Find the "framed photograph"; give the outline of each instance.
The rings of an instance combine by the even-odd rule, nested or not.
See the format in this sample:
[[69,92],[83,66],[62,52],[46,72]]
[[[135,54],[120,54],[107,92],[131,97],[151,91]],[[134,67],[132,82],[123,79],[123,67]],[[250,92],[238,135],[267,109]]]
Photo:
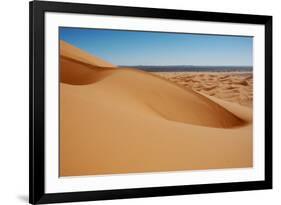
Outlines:
[[145,8],[68,3],[32,1],[30,5],[30,204],[131,198],[221,192],[267,189],[272,188],[272,16]]

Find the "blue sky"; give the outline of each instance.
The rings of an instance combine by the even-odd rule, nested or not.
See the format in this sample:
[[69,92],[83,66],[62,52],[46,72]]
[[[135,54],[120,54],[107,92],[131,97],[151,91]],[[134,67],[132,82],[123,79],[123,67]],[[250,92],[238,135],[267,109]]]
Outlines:
[[126,31],[118,30],[89,29],[79,28],[72,28],[60,27],[60,39],[61,39],[75,46],[116,65],[191,65],[214,66],[252,66],[253,52],[253,37],[232,36],[212,35],[185,34],[156,32]]

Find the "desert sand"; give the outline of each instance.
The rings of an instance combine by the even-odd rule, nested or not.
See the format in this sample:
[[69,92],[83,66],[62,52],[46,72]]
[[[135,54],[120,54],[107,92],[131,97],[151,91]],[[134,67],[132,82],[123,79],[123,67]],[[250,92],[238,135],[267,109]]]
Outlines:
[[178,84],[192,89],[197,92],[205,94],[209,96],[213,96],[224,100],[237,103],[245,106],[252,107],[253,99],[253,77],[252,73],[248,72],[186,72],[154,72],[154,74],[168,79]]
[[251,167],[253,162],[252,155],[252,110],[250,106],[243,106],[238,103],[226,101],[221,98],[198,92],[187,86],[183,86],[168,79],[146,72],[131,68],[119,68],[101,59],[91,55],[61,40],[60,48],[60,176],[74,176],[131,173],[174,171],[231,168]]

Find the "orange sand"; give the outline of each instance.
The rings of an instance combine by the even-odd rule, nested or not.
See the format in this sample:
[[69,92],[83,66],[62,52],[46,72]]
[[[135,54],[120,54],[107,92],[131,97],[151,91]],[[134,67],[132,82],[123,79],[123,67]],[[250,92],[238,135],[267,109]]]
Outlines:
[[61,40],[60,51],[60,75],[61,79],[60,90],[60,176],[132,173],[141,172],[151,172],[225,168],[252,167],[252,109],[238,104],[224,101],[220,99],[199,94],[193,90],[152,74],[134,69],[125,68],[121,69],[70,45]]

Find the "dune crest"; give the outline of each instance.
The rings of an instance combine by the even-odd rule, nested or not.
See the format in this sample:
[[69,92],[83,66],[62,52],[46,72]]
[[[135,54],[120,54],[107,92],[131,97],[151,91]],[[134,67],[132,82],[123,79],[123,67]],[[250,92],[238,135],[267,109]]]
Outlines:
[[246,114],[239,106],[227,106],[223,103],[218,103],[188,88],[185,88],[165,79],[139,70],[127,68],[117,68],[104,61],[61,41],[60,70],[61,81],[60,90],[60,176],[120,173],[180,170],[243,167],[252,166],[251,110],[247,108]]
[[93,65],[100,67],[106,67],[113,68],[117,66],[105,61],[102,59],[92,55],[70,44],[62,40],[60,40],[60,56],[67,57],[72,59],[77,60],[81,62]]

